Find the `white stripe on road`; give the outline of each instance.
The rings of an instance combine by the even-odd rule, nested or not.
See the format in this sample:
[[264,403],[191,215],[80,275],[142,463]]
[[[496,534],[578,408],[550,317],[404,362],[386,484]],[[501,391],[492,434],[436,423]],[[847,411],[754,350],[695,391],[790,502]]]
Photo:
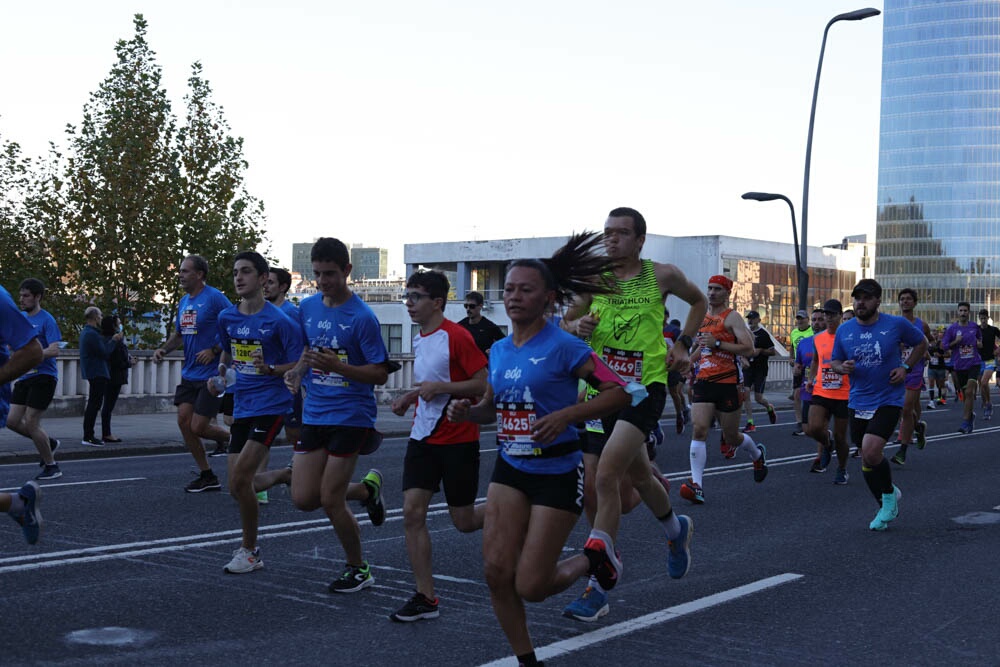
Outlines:
[[[761,591],[802,578],[801,574],[787,573],[765,579],[662,610],[632,619],[535,649],[536,657],[541,660],[569,655],[586,647],[670,621]],[[484,664],[480,667],[501,667],[517,664],[516,658],[507,657]]]
[[[148,478],[142,477],[131,477],[127,478],[122,478],[98,480],[56,483],[47,483],[39,484],[43,488],[48,488],[85,485],[101,484],[122,482],[146,480]],[[0,488],[0,491],[6,492],[19,490],[21,487]],[[44,482],[47,480],[39,480],[39,482]]]

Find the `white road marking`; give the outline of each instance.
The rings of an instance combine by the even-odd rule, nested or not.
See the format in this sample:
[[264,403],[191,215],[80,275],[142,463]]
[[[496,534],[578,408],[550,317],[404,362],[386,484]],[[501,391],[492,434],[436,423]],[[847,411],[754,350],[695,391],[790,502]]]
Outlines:
[[[761,591],[802,578],[801,574],[787,573],[765,579],[652,613],[608,626],[542,647],[536,648],[535,652],[538,659],[542,660],[550,658],[565,656],[589,646],[682,617],[694,613]],[[484,664],[480,667],[501,667],[518,664],[515,657],[506,657]]]
[[[49,483],[45,480],[39,480],[41,488],[48,488],[72,486],[102,484],[122,482],[147,480],[143,477],[130,477],[128,478],[121,478],[85,481],[54,483]],[[9,492],[18,490],[22,487],[1,488],[0,491]]]

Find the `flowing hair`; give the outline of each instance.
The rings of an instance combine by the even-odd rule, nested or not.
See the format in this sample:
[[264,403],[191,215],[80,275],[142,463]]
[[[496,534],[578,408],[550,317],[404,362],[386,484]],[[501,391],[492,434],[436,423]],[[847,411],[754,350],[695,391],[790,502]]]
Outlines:
[[612,273],[619,263],[607,257],[603,251],[603,235],[598,232],[582,232],[571,236],[565,245],[558,249],[551,258],[515,260],[509,264],[507,270],[517,267],[533,268],[539,271],[547,289],[552,290],[556,293],[556,303],[560,305],[568,303],[574,294],[607,294],[619,291]]

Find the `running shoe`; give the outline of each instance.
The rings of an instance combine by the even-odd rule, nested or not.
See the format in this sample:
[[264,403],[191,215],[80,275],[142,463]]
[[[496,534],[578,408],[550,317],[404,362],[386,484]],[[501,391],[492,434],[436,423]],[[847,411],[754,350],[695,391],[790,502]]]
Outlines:
[[685,426],[691,422],[691,412],[690,407],[684,407],[682,414]]
[[55,479],[61,477],[62,473],[59,468],[58,464],[52,463],[54,464],[45,465],[43,469],[35,478],[37,480],[46,480]]
[[926,434],[927,422],[922,420],[917,422],[914,428],[916,437],[916,445],[918,449],[923,449],[926,444]]
[[824,473],[826,469],[826,466],[822,465],[821,459],[817,457],[812,463],[809,472],[812,473]]
[[563,609],[563,616],[584,622],[594,622],[609,613],[608,594],[588,585],[582,595]]
[[269,504],[269,497],[268,492],[269,491],[266,490],[255,493],[258,504],[264,505]]
[[958,391],[954,401],[956,403],[964,402],[964,394],[962,391]]
[[[50,450],[53,456],[60,445],[60,440],[49,437],[48,441],[49,441]],[[45,468],[45,464],[44,460],[39,460],[39,467]]]
[[963,420],[958,430],[959,433],[964,434],[971,434],[973,429],[972,425],[970,420]]
[[185,487],[185,491],[189,493],[198,493],[206,491],[217,491],[221,489],[221,485],[216,475],[211,470],[202,472],[199,476],[193,480]]
[[220,457],[228,455],[228,442],[226,441],[220,440],[216,442],[216,448],[212,452],[207,455],[210,457]]
[[38,542],[43,522],[39,507],[41,492],[39,485],[33,481],[28,481],[17,492],[23,503],[23,508],[19,515],[10,515],[22,528],[23,534],[28,544],[32,545]]
[[983,415],[985,421],[991,421],[993,409],[992,402],[983,406]]
[[934,399],[927,402],[926,408],[929,410],[935,410],[936,408]]
[[412,622],[424,619],[431,619],[439,617],[439,602],[437,598],[431,600],[419,592],[415,592],[411,599],[395,612],[389,616],[391,620],[402,622]]
[[803,436],[806,434],[805,433],[801,427],[797,427],[792,433],[791,435],[794,436]]
[[81,439],[81,444],[88,446],[99,447],[103,447],[105,442],[93,436],[92,436]]
[[851,458],[860,458],[861,456],[861,448],[859,447],[855,447],[850,454]]
[[259,547],[252,550],[241,547],[234,551],[232,560],[223,568],[225,573],[235,574],[248,573],[263,568],[263,563],[260,554]]
[[668,573],[671,578],[680,579],[687,573],[690,567],[690,545],[694,530],[692,521],[688,515],[679,515],[678,520],[681,526],[681,531],[677,538],[668,541],[669,551],[667,561]]
[[593,529],[584,547],[584,552],[590,563],[589,574],[596,578],[602,589],[609,592],[617,583],[622,571],[622,565],[619,553],[614,549],[612,540],[608,534],[597,529]]
[[361,481],[368,490],[368,497],[363,503],[373,526],[379,526],[384,523],[386,516],[386,511],[383,498],[381,493],[382,483],[382,476],[379,470],[375,469],[371,469]]
[[683,433],[685,425],[685,423],[682,415],[678,414],[676,417],[675,428],[677,434],[679,435]]
[[[833,449],[832,445],[827,445],[829,446],[824,447],[820,457],[821,461],[821,465],[824,470],[828,467],[832,459]],[[832,433],[829,441],[832,442]]]
[[750,419],[742,430],[743,433],[751,433],[756,431],[756,429],[753,421]]
[[838,485],[846,485],[848,482],[849,476],[845,469],[841,468],[838,468],[833,484]]
[[771,424],[776,424],[777,418],[776,412],[773,406],[769,405],[767,409],[768,417]]
[[905,462],[906,456],[904,452],[901,450],[895,454],[890,460],[894,463],[900,466],[905,466]]
[[375,579],[371,572],[370,566],[365,560],[361,566],[347,564],[341,576],[330,584],[328,588],[329,592],[338,593],[354,593],[374,584]]
[[882,494],[882,498],[881,507],[869,526],[870,530],[879,531],[883,531],[887,529],[889,523],[898,517],[898,502],[902,495],[900,490],[893,484],[893,493]]
[[947,403],[947,401],[945,397],[942,397],[938,399],[938,405],[946,405]]
[[768,471],[766,463],[766,449],[763,445],[758,443],[758,448],[760,451],[760,457],[753,462],[753,473],[754,481],[758,483],[763,482],[767,475]]
[[682,484],[679,491],[679,495],[686,500],[694,504],[703,504],[705,501],[703,490],[701,486],[690,480],[687,482]]
[[735,455],[739,446],[731,446],[726,443],[724,439],[724,435],[722,435],[720,439],[720,450],[725,459],[732,459]]

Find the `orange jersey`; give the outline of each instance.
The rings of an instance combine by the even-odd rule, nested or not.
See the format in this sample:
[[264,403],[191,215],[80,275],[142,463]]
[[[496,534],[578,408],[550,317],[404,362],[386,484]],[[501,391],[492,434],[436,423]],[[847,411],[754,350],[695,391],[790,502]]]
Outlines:
[[834,345],[835,335],[827,331],[823,331],[813,336],[816,351],[814,357],[817,362],[818,369],[812,394],[835,400],[848,400],[850,389],[849,375],[839,375],[832,370],[831,359]]
[[[707,348],[702,345],[697,380],[702,381],[725,384],[737,384],[739,377],[736,360],[734,353],[712,348]],[[724,343],[736,343],[736,336],[725,327],[725,319],[733,309],[729,308],[717,315],[706,314],[698,333],[711,333],[715,339]]]

